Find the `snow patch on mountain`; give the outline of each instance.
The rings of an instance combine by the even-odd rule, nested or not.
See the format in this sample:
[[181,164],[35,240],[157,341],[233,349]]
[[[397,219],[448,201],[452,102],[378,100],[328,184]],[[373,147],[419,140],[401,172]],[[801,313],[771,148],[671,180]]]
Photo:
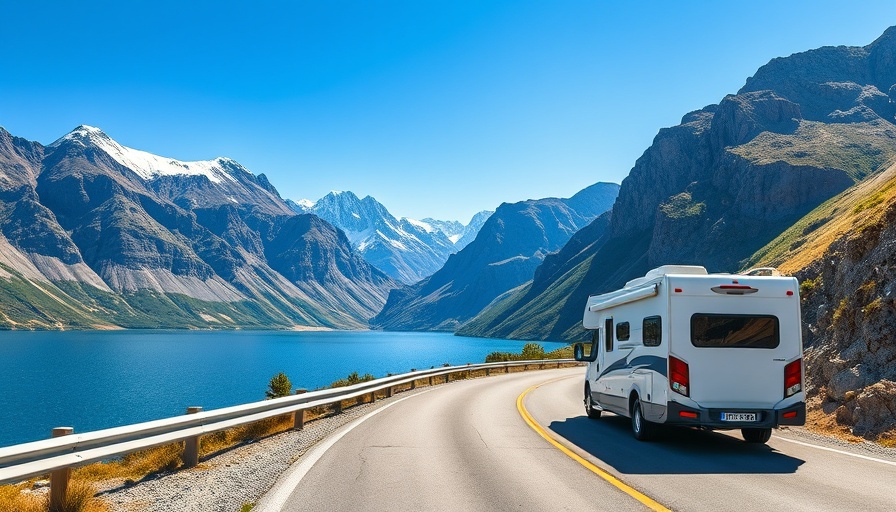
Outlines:
[[409,222],[409,223],[422,229],[428,233],[432,233],[435,229],[432,225],[425,222],[405,217],[401,219]]
[[160,176],[195,175],[205,176],[214,183],[220,183],[224,180],[237,181],[227,169],[238,169],[247,173],[252,174],[236,162],[228,158],[220,157],[213,160],[185,162],[170,158],[127,147],[120,144],[112,139],[98,128],[85,125],[81,125],[71,132],[51,144],[50,147],[57,147],[67,141],[79,144],[86,147],[92,145],[102,150],[124,167],[131,169],[144,180],[150,180]]

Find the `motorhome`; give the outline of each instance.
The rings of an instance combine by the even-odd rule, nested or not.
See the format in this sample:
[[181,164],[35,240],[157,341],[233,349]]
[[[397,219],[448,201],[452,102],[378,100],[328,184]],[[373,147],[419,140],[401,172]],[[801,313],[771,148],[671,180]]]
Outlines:
[[742,275],[710,274],[701,266],[667,265],[649,271],[645,276],[628,282],[621,290],[588,297],[582,324],[591,334],[591,342],[575,344],[575,359],[588,362],[584,386],[585,409],[588,417],[599,418],[604,410],[630,418],[634,436],[639,440],[649,440],[661,425],[681,425],[712,429],[740,429],[746,442],[764,443],[770,439],[772,429],[784,425],[802,425],[806,422],[799,290],[798,281],[768,268]]

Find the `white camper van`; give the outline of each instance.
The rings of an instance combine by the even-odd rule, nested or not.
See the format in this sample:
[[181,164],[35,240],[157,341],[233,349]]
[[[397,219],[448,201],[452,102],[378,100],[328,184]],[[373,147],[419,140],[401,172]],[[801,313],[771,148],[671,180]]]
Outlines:
[[575,345],[576,360],[589,362],[584,385],[585,409],[590,418],[599,418],[603,410],[630,417],[635,438],[643,441],[652,437],[659,425],[682,425],[713,429],[740,429],[746,442],[763,443],[769,440],[772,429],[784,425],[804,425],[805,412],[799,291],[797,280],[768,269],[746,275],[708,274],[704,267],[671,265],[649,271],[646,276],[629,281],[623,289],[588,298],[582,325],[592,333],[591,343]]

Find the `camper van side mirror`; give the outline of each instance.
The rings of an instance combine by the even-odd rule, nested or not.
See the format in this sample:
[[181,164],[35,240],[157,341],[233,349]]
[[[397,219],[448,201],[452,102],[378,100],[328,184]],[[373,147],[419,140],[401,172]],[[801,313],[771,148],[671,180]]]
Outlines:
[[582,362],[592,362],[596,360],[597,354],[596,346],[592,344],[591,348],[591,352],[586,357],[583,343],[576,343],[573,348],[574,354],[574,360]]

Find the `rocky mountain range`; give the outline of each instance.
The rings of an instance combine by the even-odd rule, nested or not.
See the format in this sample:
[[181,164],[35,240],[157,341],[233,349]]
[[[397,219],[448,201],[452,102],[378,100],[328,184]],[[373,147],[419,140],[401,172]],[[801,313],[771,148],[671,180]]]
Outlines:
[[420,221],[407,218],[397,219],[380,203],[369,195],[360,200],[353,192],[330,192],[315,202],[304,200],[297,202],[287,201],[291,208],[298,213],[312,213],[343,230],[354,248],[370,263],[395,279],[406,284],[412,284],[432,274],[442,267],[449,256],[466,246],[476,235],[484,222],[492,212],[479,212],[466,227],[458,221],[439,221],[431,219]]
[[381,308],[388,292],[398,284],[355,254],[343,233],[314,215],[295,215],[263,175],[256,176],[232,160],[224,158],[199,162],[181,162],[122,146],[98,129],[82,125],[47,147],[13,136],[0,128],[0,304],[0,325],[15,328],[113,327],[234,327],[239,326],[360,328]]
[[581,339],[581,309],[587,295],[611,290],[661,264],[699,264],[713,271],[740,271],[756,265],[775,265],[801,279],[810,419],[816,424],[848,429],[853,434],[872,439],[896,439],[896,330],[893,313],[896,209],[896,168],[892,167],[896,151],[896,29],[892,28],[865,47],[825,47],[773,60],[758,70],[737,94],[727,96],[719,103],[685,115],[678,127],[662,129],[625,179],[612,210],[575,235],[563,249],[545,260],[530,282],[495,302],[457,332],[470,335],[535,339]]
[[457,253],[451,256],[442,268],[431,276],[413,285],[402,287],[391,292],[384,308],[371,322],[372,327],[393,330],[453,330],[475,316],[496,298],[531,279],[536,268],[548,254],[561,248],[574,233],[611,207],[620,186],[609,183],[598,183],[585,189],[569,199],[548,198],[501,205],[485,223],[474,241]]

